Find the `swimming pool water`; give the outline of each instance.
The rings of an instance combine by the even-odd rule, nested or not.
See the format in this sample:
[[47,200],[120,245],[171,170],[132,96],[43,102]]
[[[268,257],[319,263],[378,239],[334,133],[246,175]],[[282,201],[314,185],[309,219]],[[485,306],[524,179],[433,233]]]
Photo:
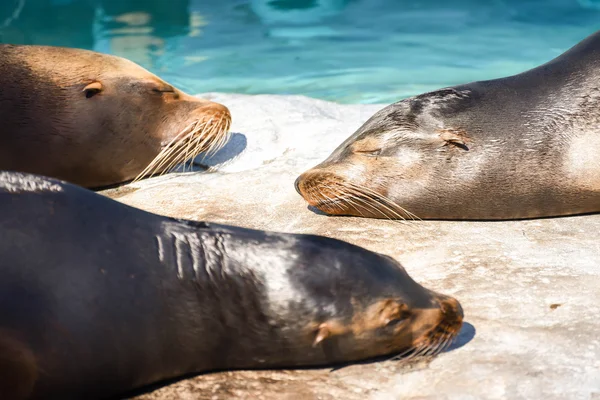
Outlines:
[[244,93],[300,94],[345,103],[390,103],[405,97],[445,86],[517,73],[549,60],[600,28],[600,0],[243,0],[1,0],[0,5],[0,41],[7,43],[58,45],[91,49],[127,57],[191,93],[214,91]]

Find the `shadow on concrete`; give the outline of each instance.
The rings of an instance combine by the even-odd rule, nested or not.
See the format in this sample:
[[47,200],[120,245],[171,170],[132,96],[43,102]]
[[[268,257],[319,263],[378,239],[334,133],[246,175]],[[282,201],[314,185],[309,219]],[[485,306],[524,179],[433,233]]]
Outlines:
[[[232,133],[231,138],[224,147],[214,154],[210,156],[203,154],[198,155],[193,161],[184,164],[180,164],[167,173],[164,181],[178,176],[173,173],[200,172],[205,171],[212,167],[226,162],[236,157],[244,151],[247,146],[247,140],[245,135],[240,133]],[[131,180],[126,181],[106,186],[91,188],[88,189],[95,191],[101,191],[105,192],[104,194],[112,198],[118,198],[127,193],[127,189],[120,189],[133,181]],[[129,191],[134,190],[138,189],[129,189]],[[146,179],[151,177],[143,177]]]
[[313,206],[309,206],[311,205],[307,206],[307,209],[312,212],[318,215],[328,216],[328,214],[320,210]]
[[230,139],[228,141],[221,149],[214,154],[208,156],[205,154],[201,154],[196,157],[193,162],[194,165],[201,166],[207,168],[221,164],[222,164],[235,158],[241,154],[247,147],[247,136],[241,133],[231,133]]
[[443,353],[453,351],[457,349],[462,347],[468,343],[474,338],[476,334],[476,330],[474,326],[468,322],[464,322],[461,330],[451,345],[446,349],[445,349]]
[[[476,330],[474,326],[468,322],[464,322],[461,330],[450,346],[449,346],[439,354],[451,352],[462,347],[471,341],[476,336]],[[392,360],[396,360],[399,362],[403,362],[403,358],[392,355],[386,355],[388,356],[383,356],[360,361],[342,364],[331,369],[331,373],[356,364],[374,364],[380,362]],[[417,364],[423,361],[419,358],[410,361],[405,367],[410,368],[412,364]]]

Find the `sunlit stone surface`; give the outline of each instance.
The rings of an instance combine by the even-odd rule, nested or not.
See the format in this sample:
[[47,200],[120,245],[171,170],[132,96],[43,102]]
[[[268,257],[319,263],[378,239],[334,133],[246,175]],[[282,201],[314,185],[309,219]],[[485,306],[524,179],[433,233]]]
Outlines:
[[175,174],[147,180],[104,193],[123,202],[158,214],[239,225],[252,228],[303,233],[314,233],[342,239],[397,258],[415,279],[430,288],[457,297],[463,305],[466,323],[456,346],[429,364],[403,368],[393,361],[324,369],[293,371],[245,371],[208,374],[182,381],[144,395],[140,399],[457,399],[600,399],[600,215],[514,222],[422,222],[404,223],[343,217],[333,218],[311,212],[292,186],[297,175],[322,160],[381,106],[340,105],[302,97],[229,95],[211,94],[210,98],[229,106],[233,115],[233,138],[229,145],[205,164],[212,166],[209,171]]

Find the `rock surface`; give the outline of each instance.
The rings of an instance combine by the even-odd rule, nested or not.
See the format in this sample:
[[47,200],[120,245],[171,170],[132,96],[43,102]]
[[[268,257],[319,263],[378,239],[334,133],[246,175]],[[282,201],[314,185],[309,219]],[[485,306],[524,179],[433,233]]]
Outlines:
[[382,105],[342,105],[296,96],[258,96],[209,94],[204,96],[223,103],[230,108],[234,117],[232,141],[211,159],[199,160],[210,166],[208,170],[170,174],[104,192],[108,196],[133,206],[163,215],[232,224],[251,228],[332,236],[395,257],[415,279],[427,287],[457,297],[465,310],[465,325],[455,346],[426,365],[406,368],[393,361],[360,364],[337,368],[284,371],[242,371],[205,374],[141,395],[139,399],[463,399],[600,399],[600,219],[599,215],[524,221],[494,222],[398,222],[347,217],[329,217],[312,212],[294,189],[293,182],[297,175],[322,160]]

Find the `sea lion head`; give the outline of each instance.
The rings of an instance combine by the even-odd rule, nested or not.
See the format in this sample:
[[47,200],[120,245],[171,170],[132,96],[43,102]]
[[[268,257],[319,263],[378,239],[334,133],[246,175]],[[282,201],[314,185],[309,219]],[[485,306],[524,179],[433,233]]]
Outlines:
[[7,91],[15,103],[12,110],[5,110],[12,130],[29,137],[28,151],[32,152],[37,145],[43,154],[33,158],[33,163],[46,164],[34,171],[28,171],[26,164],[21,170],[48,175],[89,187],[100,187],[166,171],[178,164],[191,159],[201,153],[214,151],[226,142],[231,121],[230,110],[220,104],[190,96],[131,61],[118,57],[85,50],[37,46],[4,46],[5,62],[0,67],[13,73]]
[[444,350],[454,339],[462,327],[463,311],[459,302],[452,297],[435,292],[418,284],[397,261],[390,257],[347,244],[334,244],[328,248],[326,239],[315,239],[319,242],[321,257],[320,263],[333,271],[327,272],[320,268],[314,272],[314,280],[301,289],[314,301],[309,306],[314,309],[312,319],[305,327],[306,340],[318,351],[322,351],[328,363],[364,359],[391,354],[420,355],[433,356]]
[[[462,168],[465,155],[469,152],[470,141],[468,133],[453,116],[468,108],[469,94],[455,89],[445,89],[401,101],[384,108],[375,114],[344,142],[323,162],[300,175],[295,182],[296,189],[311,206],[331,215],[351,215],[368,217],[397,219],[428,218],[430,210],[439,210],[445,207],[444,201],[449,200],[454,187],[449,180],[455,177],[459,182],[461,177],[451,174],[456,171],[466,177],[472,172],[471,163]],[[449,177],[445,185],[442,180]],[[447,201],[448,207],[453,205]]]
[[[229,365],[244,365],[240,355],[246,354],[249,347],[254,349],[253,357],[263,360],[265,366],[317,365],[355,361],[406,352],[415,355],[434,355],[445,349],[454,339],[462,327],[463,311],[457,299],[430,290],[415,282],[400,264],[391,258],[345,242],[321,236],[271,234],[260,245],[260,255],[250,258],[247,254],[259,252],[253,246],[236,247],[235,257],[242,257],[246,260],[257,259],[252,275],[245,278],[244,282],[263,282],[248,295],[248,284],[235,290],[243,300],[245,321],[261,320],[261,324],[245,324],[244,337],[235,337],[235,343],[246,343],[229,349],[237,361]],[[260,312],[256,312],[256,304],[262,304]]]

